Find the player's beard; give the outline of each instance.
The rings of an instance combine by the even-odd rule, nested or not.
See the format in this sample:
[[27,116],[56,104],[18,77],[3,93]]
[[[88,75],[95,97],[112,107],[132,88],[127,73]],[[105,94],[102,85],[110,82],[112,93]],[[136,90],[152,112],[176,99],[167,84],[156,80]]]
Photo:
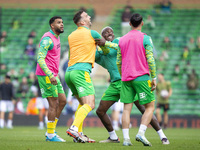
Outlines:
[[61,30],[58,28],[57,27],[56,32],[61,33],[65,32],[64,31],[64,30],[65,29]]

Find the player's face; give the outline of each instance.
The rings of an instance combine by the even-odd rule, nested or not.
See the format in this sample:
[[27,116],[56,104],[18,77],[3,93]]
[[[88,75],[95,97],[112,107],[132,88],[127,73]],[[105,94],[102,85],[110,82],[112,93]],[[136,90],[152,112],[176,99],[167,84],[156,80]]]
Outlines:
[[56,32],[59,34],[64,32],[64,27],[63,20],[58,18],[59,19],[55,19],[55,21],[53,23],[53,28],[55,31]]
[[104,36],[105,40],[109,41],[113,41],[114,39],[114,34],[112,29],[108,28],[104,30],[106,31],[103,32],[103,38]]
[[161,82],[162,82],[164,78],[162,74],[158,74],[158,81]]
[[91,17],[85,12],[84,11],[81,15],[82,19],[81,17],[82,20],[80,21],[83,21],[86,26],[90,27],[92,25],[91,21]]

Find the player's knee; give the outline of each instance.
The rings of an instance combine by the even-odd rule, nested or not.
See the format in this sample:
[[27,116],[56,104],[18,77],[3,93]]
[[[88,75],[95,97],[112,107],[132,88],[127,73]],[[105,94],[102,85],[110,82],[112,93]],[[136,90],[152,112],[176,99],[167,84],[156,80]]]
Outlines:
[[95,104],[90,104],[91,109],[93,110],[95,108]]
[[104,115],[104,112],[102,111],[98,108],[96,111],[96,114],[100,117]]
[[65,106],[67,103],[66,99],[61,100],[63,101],[59,101],[59,105]]

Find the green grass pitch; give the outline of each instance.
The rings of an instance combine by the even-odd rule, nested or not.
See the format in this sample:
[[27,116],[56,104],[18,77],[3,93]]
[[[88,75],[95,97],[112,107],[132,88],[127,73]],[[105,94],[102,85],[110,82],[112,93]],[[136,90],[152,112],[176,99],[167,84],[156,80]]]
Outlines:
[[162,145],[158,135],[152,128],[148,128],[146,132],[146,136],[148,140],[152,143],[153,147],[144,147],[142,143],[135,141],[135,136],[139,128],[130,128],[130,136],[133,146],[126,147],[122,146],[123,140],[122,130],[116,131],[121,141],[120,143],[98,143],[98,141],[106,139],[109,136],[105,128],[84,128],[84,133],[90,137],[96,140],[96,143],[73,143],[72,138],[66,134],[67,127],[57,127],[57,134],[67,141],[65,143],[47,142],[45,141],[45,137],[44,135],[46,130],[38,130],[36,126],[26,127],[19,126],[21,127],[14,127],[14,129],[0,129],[0,150],[121,150],[128,149],[141,150],[145,149],[160,150],[200,150],[200,129],[183,129],[185,128],[177,129],[168,129],[164,130],[165,133],[170,141],[170,145]]

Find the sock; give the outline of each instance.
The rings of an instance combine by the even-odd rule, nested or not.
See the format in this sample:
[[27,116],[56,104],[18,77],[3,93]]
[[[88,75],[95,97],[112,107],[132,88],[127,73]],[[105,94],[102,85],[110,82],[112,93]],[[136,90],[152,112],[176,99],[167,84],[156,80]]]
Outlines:
[[147,126],[142,124],[141,124],[139,128],[138,134],[139,134],[143,136],[144,135],[147,128]]
[[[56,130],[57,123],[59,119],[57,118],[55,118],[55,128]],[[55,133],[55,130],[54,131]]]
[[114,131],[108,132],[110,136],[110,139],[114,140],[118,139],[118,135],[117,137],[115,130],[112,130]]
[[12,120],[8,120],[7,123],[7,127],[12,127]]
[[47,126],[48,119],[47,115],[46,117],[45,115],[44,120],[44,121]]
[[44,122],[42,121],[39,122],[39,127],[42,128],[44,127]]
[[84,135],[83,132],[78,132],[82,135]]
[[163,129],[158,130],[157,132],[161,140],[164,138],[167,138],[162,130]]
[[[81,122],[80,126],[78,128],[78,132],[83,132],[82,128],[83,126],[83,122]],[[75,113],[75,118],[79,109],[80,108],[84,105],[81,105],[79,104]]]
[[4,128],[4,119],[0,119],[0,127],[3,128]]
[[79,128],[81,124],[84,120],[88,114],[92,109],[88,104],[85,104],[81,107],[80,107],[76,113],[76,114],[75,118],[71,127],[75,129],[77,129],[73,127],[76,126],[78,128]]
[[126,128],[127,129],[122,129],[124,139],[130,139],[129,134],[129,127],[128,129]]
[[82,130],[83,124],[83,122],[81,122],[80,127],[79,125],[78,132],[84,133],[83,132],[83,128]]
[[113,126],[114,128],[118,128],[118,121],[113,120],[115,121],[113,121]]
[[47,126],[47,134],[54,134],[55,126],[55,121],[48,121]]

